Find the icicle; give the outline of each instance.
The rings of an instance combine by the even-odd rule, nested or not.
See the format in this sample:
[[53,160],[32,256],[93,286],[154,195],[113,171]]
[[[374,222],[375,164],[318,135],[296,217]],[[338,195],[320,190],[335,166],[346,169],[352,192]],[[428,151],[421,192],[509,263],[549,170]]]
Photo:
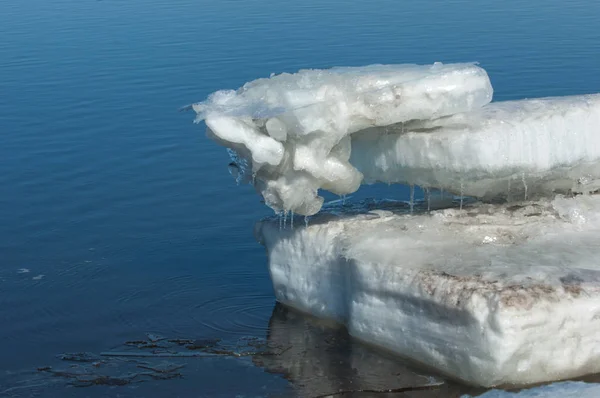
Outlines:
[[253,187],[255,184],[256,174],[254,171],[252,174],[252,183]]
[[344,194],[345,195],[341,195],[342,201],[342,205],[345,205],[346,199],[346,195]]
[[511,180],[510,176],[508,180],[507,197],[507,202],[510,202],[511,200],[511,196],[510,192],[511,188]]
[[527,200],[528,190],[527,184],[526,183],[525,174],[523,171],[522,176],[522,180],[525,192],[524,193],[524,198],[525,202]]
[[431,206],[431,193],[429,188],[425,188],[426,195],[427,201],[427,210],[429,213]]
[[464,190],[463,187],[463,183],[461,179],[460,192],[460,210],[464,209],[463,208],[463,198],[464,198],[463,194]]
[[414,185],[411,184],[410,187],[410,211],[412,215],[414,208]]
[[287,219],[287,215],[288,211],[286,210],[284,210],[283,223],[283,229],[287,228],[286,227]]
[[294,223],[293,225],[294,218],[294,214],[293,210],[289,211],[291,212],[290,219],[290,227],[293,231],[294,227]]
[[443,187],[441,188],[440,189],[440,199],[443,200],[444,196],[444,191]]
[[308,216],[304,216],[305,227],[308,228],[309,224],[309,218]]
[[279,225],[279,230],[282,230],[283,228],[283,215],[281,210],[279,213],[278,211]]

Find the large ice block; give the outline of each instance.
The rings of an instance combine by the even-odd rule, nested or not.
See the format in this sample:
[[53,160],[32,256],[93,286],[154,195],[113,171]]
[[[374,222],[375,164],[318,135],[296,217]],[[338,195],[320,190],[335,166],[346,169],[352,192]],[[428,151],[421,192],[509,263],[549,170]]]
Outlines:
[[557,193],[594,191],[600,189],[600,95],[577,96],[535,99],[492,103],[480,109],[433,120],[421,120],[392,126],[372,128],[353,135],[352,139],[350,163],[364,175],[365,182],[407,183],[427,187],[441,188],[455,193],[487,199],[505,198],[518,200]]
[[291,211],[309,216],[319,211],[323,202],[317,191],[322,188],[337,194],[347,194],[356,191],[362,182],[362,175],[348,161],[350,154],[350,134],[374,126],[383,126],[415,119],[429,119],[477,109],[491,101],[493,90],[486,72],[475,64],[435,64],[431,65],[374,65],[363,67],[340,67],[327,70],[303,70],[294,74],[282,74],[249,82],[237,91],[223,90],[212,94],[206,101],[193,105],[198,121],[205,120],[208,134],[218,142],[236,152],[236,158],[243,160],[235,165],[248,181],[252,181],[268,205],[277,211]]
[[480,386],[533,383],[570,378],[600,371],[600,203],[600,195],[582,195],[574,198],[557,197],[552,200],[503,205],[482,204],[415,215],[377,211],[352,216],[318,215],[306,226],[296,221],[294,229],[280,227],[278,220],[265,220],[257,224],[256,236],[267,248],[270,272],[277,300],[307,313],[344,323],[352,336],[431,367],[456,379]]

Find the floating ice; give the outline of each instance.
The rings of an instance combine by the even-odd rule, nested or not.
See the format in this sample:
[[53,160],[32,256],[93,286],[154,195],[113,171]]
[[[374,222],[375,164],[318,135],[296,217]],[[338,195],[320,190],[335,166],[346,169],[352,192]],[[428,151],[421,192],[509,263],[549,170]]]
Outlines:
[[[198,121],[205,120],[208,134],[231,151],[230,171],[238,182],[252,182],[264,199],[282,217],[257,224],[257,236],[267,248],[272,279],[278,301],[317,316],[345,323],[353,336],[405,356],[465,382],[483,386],[545,382],[600,372],[600,243],[600,195],[582,195],[571,198],[557,194],[592,193],[600,190],[600,94],[491,103],[492,89],[486,71],[472,64],[435,65],[429,66],[403,65],[302,71],[253,81],[236,91],[219,91],[194,107]],[[411,184],[410,214],[396,215],[388,208],[344,215],[321,213],[305,223],[292,224],[294,213],[314,216],[324,205],[319,188],[341,195],[352,193],[362,184],[376,181]],[[421,215],[423,209],[439,208],[443,198],[432,197],[430,188],[439,188],[460,196],[460,209],[437,210]],[[414,184],[425,188],[427,205],[414,202]],[[462,201],[465,194],[494,204],[476,204]],[[510,204],[496,204],[507,198]]]
[[362,172],[366,182],[408,183],[428,187],[441,187],[456,194],[478,197],[486,200],[504,198],[521,200],[561,192],[590,192],[600,189],[600,95],[577,96],[500,102],[492,103],[480,109],[433,120],[419,120],[400,125],[372,128],[352,135],[350,163]]
[[345,323],[351,335],[419,362],[468,383],[484,386],[533,383],[570,378],[600,371],[600,246],[600,195],[582,195],[571,199],[559,196],[554,199],[508,205],[478,204],[459,209],[438,210],[429,214],[395,215],[388,210],[350,216],[319,215],[312,217],[310,225],[281,230],[276,220],[257,223],[256,236],[267,248],[270,272],[277,300],[307,313]]
[[[478,398],[596,398],[600,397],[600,384],[593,384],[581,382],[563,382],[520,391],[516,393],[499,390],[493,390],[478,396]],[[467,396],[462,397],[467,398]]]
[[277,211],[291,211],[303,215],[312,215],[320,210],[324,199],[317,194],[321,188],[340,195],[352,193],[360,186],[363,176],[348,161],[351,150],[350,134],[374,126],[385,126],[417,119],[430,119],[472,110],[489,103],[492,97],[492,88],[486,71],[472,64],[436,64],[427,66],[409,65],[375,65],[364,67],[343,67],[326,70],[303,70],[295,74],[283,74],[249,82],[237,91],[225,90],[214,93],[204,102],[192,106],[198,115],[197,121],[205,120],[208,134],[220,143],[236,152],[236,156],[246,160],[246,167],[237,166],[234,171],[238,180],[240,170],[248,182],[252,180],[268,205]]

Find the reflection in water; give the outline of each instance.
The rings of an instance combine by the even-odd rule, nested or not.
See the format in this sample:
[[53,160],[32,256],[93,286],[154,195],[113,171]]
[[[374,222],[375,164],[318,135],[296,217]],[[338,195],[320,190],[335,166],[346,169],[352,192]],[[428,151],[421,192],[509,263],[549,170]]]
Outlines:
[[[338,396],[355,397],[373,396],[377,390],[376,397],[459,397],[466,393],[477,394],[480,390],[451,383],[436,375],[411,367],[399,359],[351,339],[344,327],[303,314],[277,303],[270,320],[267,340],[270,347],[289,347],[278,356],[257,356],[253,359],[255,364],[264,368],[269,372],[283,374],[293,385],[298,395],[302,397],[318,397],[334,393]],[[397,392],[382,393],[389,390]]]
[[[211,397],[246,396],[281,397],[295,396],[313,398],[329,396],[354,397],[417,397],[424,398],[459,397],[465,394],[477,395],[481,390],[449,382],[442,377],[410,365],[395,357],[352,339],[343,326],[299,313],[280,304],[276,304],[268,325],[266,340],[256,335],[222,339],[207,339],[201,336],[185,338],[147,333],[145,337],[129,341],[103,352],[72,352],[59,354],[54,359],[36,368],[0,375],[0,396],[25,397],[40,395],[51,397],[84,396],[92,397],[185,396]],[[237,383],[231,384],[231,375],[235,375]],[[280,374],[291,384],[285,383]]]

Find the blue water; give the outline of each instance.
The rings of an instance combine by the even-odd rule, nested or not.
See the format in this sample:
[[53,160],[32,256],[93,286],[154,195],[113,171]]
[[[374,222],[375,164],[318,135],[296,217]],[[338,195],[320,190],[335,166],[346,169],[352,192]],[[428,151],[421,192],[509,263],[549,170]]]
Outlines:
[[[203,99],[216,89],[235,88],[252,79],[301,68],[378,63],[417,63],[477,61],[491,74],[496,100],[600,92],[600,2],[545,0],[489,2],[458,0],[344,2],[340,0],[239,1],[171,0],[0,0],[0,393],[11,383],[2,377],[47,364],[58,352],[102,351],[150,331],[172,336],[203,336],[230,339],[242,336],[266,336],[275,305],[263,249],[252,237],[253,222],[270,213],[250,187],[237,187],[227,171],[228,154],[205,138],[203,126],[192,124],[192,113],[178,113],[178,107]],[[218,359],[194,362],[183,381],[149,382],[136,387],[42,390],[46,394],[73,396],[132,394],[139,396],[233,396],[237,394],[261,395],[270,392],[295,394],[293,381],[245,362]],[[368,188],[363,195],[407,197],[406,187]],[[340,377],[334,367],[320,377]]]

